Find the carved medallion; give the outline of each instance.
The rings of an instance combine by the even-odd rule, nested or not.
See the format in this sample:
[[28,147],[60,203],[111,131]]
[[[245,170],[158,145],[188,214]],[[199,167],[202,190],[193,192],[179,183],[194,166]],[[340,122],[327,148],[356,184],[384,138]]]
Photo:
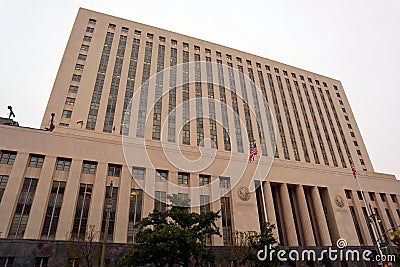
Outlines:
[[339,195],[336,195],[335,200],[336,205],[339,207],[344,207],[345,204],[344,201],[343,197]]
[[237,192],[239,197],[242,201],[248,201],[250,199],[250,195],[249,191],[247,187],[246,187],[243,186],[239,187]]

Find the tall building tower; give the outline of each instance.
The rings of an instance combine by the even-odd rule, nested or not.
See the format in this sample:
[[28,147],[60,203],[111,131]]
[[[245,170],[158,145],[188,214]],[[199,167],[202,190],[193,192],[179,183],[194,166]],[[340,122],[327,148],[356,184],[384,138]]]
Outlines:
[[[369,156],[340,81],[241,51],[165,30],[81,8],[78,13],[42,120],[41,129],[49,128],[51,114],[55,113],[55,130],[51,132],[0,125],[0,132],[6,141],[1,145],[0,184],[0,231],[5,238],[35,240],[39,244],[45,240],[65,240],[71,237],[82,237],[90,225],[101,232],[97,240],[102,240],[105,226],[106,191],[112,181],[114,185],[109,236],[110,242],[122,244],[134,243],[135,223],[155,209],[166,209],[167,194],[176,194],[183,199],[190,199],[192,211],[212,210],[221,212],[222,218],[217,222],[223,235],[209,240],[209,245],[227,247],[231,246],[234,231],[259,231],[262,221],[268,221],[277,226],[275,234],[280,244],[287,246],[312,246],[321,247],[335,245],[338,239],[344,238],[352,246],[377,244],[369,222],[370,211],[381,218],[378,227],[383,239],[390,241],[387,232],[400,226],[400,185],[394,176],[374,172]],[[8,246],[0,255],[18,261],[19,254],[11,255],[10,242],[0,241],[0,246]],[[351,163],[357,171],[360,184],[365,192],[365,202],[360,188],[352,173]],[[259,152],[254,162],[249,163],[248,158],[255,144]],[[56,262],[50,254],[39,257]]]

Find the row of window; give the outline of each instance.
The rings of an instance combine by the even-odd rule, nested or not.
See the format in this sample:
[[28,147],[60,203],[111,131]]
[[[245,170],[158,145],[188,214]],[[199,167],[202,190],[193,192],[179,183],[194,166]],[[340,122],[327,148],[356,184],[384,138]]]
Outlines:
[[[146,33],[146,38],[150,40],[154,40],[154,34],[150,33]],[[142,31],[138,29],[134,30],[134,35],[138,36],[142,36]],[[193,50],[200,53],[201,49],[200,46],[196,45],[193,45]],[[183,49],[189,49],[190,45],[186,42],[182,42]],[[167,39],[163,36],[159,36],[159,42],[165,43]],[[108,29],[115,30],[116,26],[115,24],[109,23]],[[208,55],[211,55],[211,49],[208,48],[204,48],[204,52]],[[122,26],[121,31],[127,33],[130,28]],[[94,28],[88,26],[86,32],[93,33]],[[171,44],[175,46],[178,44],[178,41],[174,39],[171,39]],[[219,51],[215,51],[215,55],[218,57],[222,57],[222,53]],[[246,64],[252,67],[252,61],[247,59],[245,60]],[[235,58],[238,63],[242,63],[242,58],[238,56]],[[231,54],[226,54],[226,59],[231,60],[233,58]],[[262,67],[261,63],[256,62],[257,69]],[[297,75],[295,73],[291,73],[292,78],[297,78]],[[288,76],[288,72],[285,70],[283,70],[283,75]],[[280,72],[278,68],[274,68],[275,74]],[[307,79],[311,84],[314,81],[309,77]],[[316,85],[320,85],[320,80],[315,80]],[[270,71],[270,66],[265,65],[266,70]],[[322,81],[323,86],[327,88],[327,83]],[[304,76],[299,75],[300,79],[304,81]],[[96,24],[91,24],[94,25]]]
[[[12,267],[14,263],[15,259],[15,257],[0,257],[0,267]],[[35,257],[34,265],[32,266],[37,267],[47,267],[48,265],[48,263],[49,257]],[[74,265],[77,266],[79,265]],[[68,266],[70,266],[69,264]]]
[[[382,202],[386,202],[387,201],[387,197],[385,193],[379,193],[379,196]],[[352,199],[352,191],[350,190],[345,190],[345,194],[347,199]],[[371,201],[375,201],[375,197],[376,193],[374,192],[368,192],[369,197]],[[391,201],[394,203],[397,203],[397,198],[396,194],[390,194]],[[359,200],[363,200],[363,194],[361,191],[357,191],[357,196]]]

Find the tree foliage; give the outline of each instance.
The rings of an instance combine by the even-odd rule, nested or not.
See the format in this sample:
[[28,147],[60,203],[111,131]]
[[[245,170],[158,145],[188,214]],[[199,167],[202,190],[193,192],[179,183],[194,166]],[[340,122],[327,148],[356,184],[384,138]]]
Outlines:
[[271,249],[277,250],[277,241],[272,233],[275,226],[268,223],[264,223],[260,233],[253,231],[248,231],[242,232],[237,230],[234,235],[234,243],[232,248],[235,254],[238,261],[241,265],[258,267],[265,266],[278,266],[278,260],[275,254],[271,261],[268,256],[267,259],[263,261],[260,261],[257,256],[257,254],[260,250],[264,251],[267,246],[268,250]]
[[120,261],[120,265],[137,266],[144,266],[147,264],[153,264],[156,266],[182,266],[187,267],[191,263],[201,266],[207,262],[213,262],[214,259],[210,248],[205,245],[203,241],[207,238],[216,235],[220,235],[219,229],[214,222],[220,217],[218,213],[212,212],[205,212],[199,213],[189,212],[187,206],[187,201],[181,200],[175,195],[169,197],[172,204],[165,212],[155,210],[146,217],[139,221],[137,225],[138,231],[135,239],[137,243]]

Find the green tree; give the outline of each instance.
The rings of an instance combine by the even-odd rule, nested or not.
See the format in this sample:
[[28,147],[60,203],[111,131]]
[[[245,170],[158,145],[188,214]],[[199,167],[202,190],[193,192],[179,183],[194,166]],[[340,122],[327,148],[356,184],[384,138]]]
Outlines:
[[214,258],[211,249],[204,244],[203,240],[214,235],[220,235],[219,229],[214,222],[221,216],[214,212],[190,213],[188,209],[189,200],[181,200],[175,195],[167,197],[172,203],[165,212],[155,210],[146,217],[139,221],[137,225],[138,231],[136,238],[137,244],[119,262],[120,265],[135,266],[144,266],[147,264],[153,264],[156,266],[179,266],[188,267],[191,262],[201,267],[205,262],[213,262]]
[[395,231],[390,234],[393,236],[393,239],[391,240],[393,243],[397,248],[396,263],[400,265],[400,230],[396,231]]
[[[242,232],[237,230],[234,235],[234,241],[232,249],[240,265],[259,267],[272,266],[278,266],[278,260],[275,254],[273,254],[272,261],[269,257],[269,253],[267,259],[263,260],[264,261],[259,260],[257,255],[260,250],[264,251],[267,246],[268,250],[273,249],[276,251],[279,249],[275,238],[273,234],[273,230],[275,226],[268,223],[264,223],[261,228],[262,228],[260,233],[253,231],[248,231]],[[261,257],[265,256],[263,251],[263,253],[261,253]]]

